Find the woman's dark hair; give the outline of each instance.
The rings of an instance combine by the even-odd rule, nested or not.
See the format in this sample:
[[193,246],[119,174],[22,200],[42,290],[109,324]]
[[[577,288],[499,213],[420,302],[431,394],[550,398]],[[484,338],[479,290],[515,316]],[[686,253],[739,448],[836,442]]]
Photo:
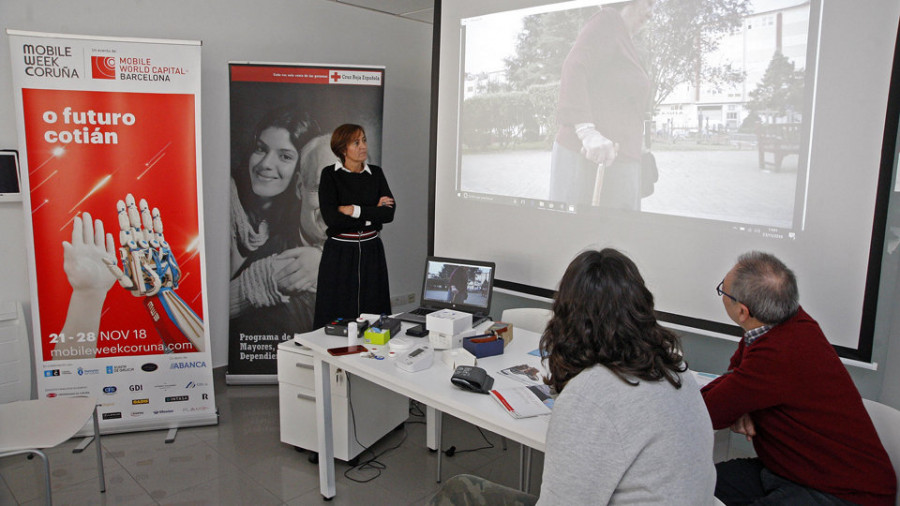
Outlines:
[[[269,228],[269,237],[273,247],[287,247],[294,246],[294,235],[299,240],[300,195],[299,190],[300,158],[301,148],[309,141],[319,134],[318,124],[312,120],[309,114],[291,106],[283,106],[268,111],[258,122],[248,143],[245,155],[240,163],[232,168],[232,177],[235,182],[240,202],[252,226],[256,229],[263,220],[267,221]],[[263,200],[253,193],[248,166],[251,155],[255,151],[262,132],[269,128],[280,128],[287,131],[291,142],[298,154],[297,162],[291,182],[287,190],[268,200],[272,204],[263,209]],[[241,251],[245,256],[249,252]]]
[[365,131],[361,125],[353,124],[342,124],[335,129],[332,135],[330,145],[332,151],[344,164],[345,160],[345,151],[348,145],[356,138],[358,133],[365,135]]
[[664,379],[677,388],[681,387],[680,373],[686,371],[679,338],[672,332],[660,326],[655,318],[653,296],[647,288],[635,264],[625,255],[614,249],[604,249],[600,251],[587,251],[580,254],[571,262],[562,278],[553,306],[553,315],[540,339],[540,350],[548,363],[549,375],[544,381],[560,392],[569,381],[583,370],[597,364],[603,365],[629,384],[637,385],[640,379],[648,381],[659,381]]

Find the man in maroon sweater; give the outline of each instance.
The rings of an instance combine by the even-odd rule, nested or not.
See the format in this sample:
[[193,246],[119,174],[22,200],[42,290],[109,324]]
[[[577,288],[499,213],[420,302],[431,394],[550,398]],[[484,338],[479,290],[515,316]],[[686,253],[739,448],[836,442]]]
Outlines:
[[774,256],[757,251],[741,256],[717,288],[729,317],[745,330],[744,336],[732,358],[727,372],[703,388],[702,392],[715,429],[730,428],[751,440],[758,457],[753,459],[737,459],[717,464],[716,497],[728,504],[843,504],[894,505],[897,484],[892,466],[851,378],[817,323],[800,307],[796,279],[792,271]]

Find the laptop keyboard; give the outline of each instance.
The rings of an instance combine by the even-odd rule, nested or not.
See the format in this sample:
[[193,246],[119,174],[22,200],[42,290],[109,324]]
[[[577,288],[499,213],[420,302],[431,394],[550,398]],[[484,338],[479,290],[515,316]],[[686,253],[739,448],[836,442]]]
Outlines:
[[423,307],[419,307],[409,312],[411,314],[422,316],[424,316],[431,313],[435,311],[435,310]]

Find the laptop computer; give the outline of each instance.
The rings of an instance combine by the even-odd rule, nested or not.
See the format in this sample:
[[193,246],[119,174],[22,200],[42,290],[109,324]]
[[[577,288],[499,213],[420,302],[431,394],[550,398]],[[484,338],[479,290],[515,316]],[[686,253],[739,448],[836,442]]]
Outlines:
[[396,315],[399,320],[425,324],[426,315],[432,312],[447,308],[473,314],[473,327],[487,319],[490,309],[495,268],[495,263],[482,261],[446,258],[445,257],[427,257],[420,299],[422,304],[417,309]]

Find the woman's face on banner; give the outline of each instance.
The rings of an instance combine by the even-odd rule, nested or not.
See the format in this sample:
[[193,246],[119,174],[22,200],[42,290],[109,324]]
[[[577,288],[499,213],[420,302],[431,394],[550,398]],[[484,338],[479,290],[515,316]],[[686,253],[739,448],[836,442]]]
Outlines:
[[253,192],[260,197],[269,198],[274,197],[284,192],[289,187],[295,173],[299,158],[299,154],[291,142],[289,134],[286,129],[278,127],[270,127],[262,131],[257,141],[255,150],[250,157],[249,163],[250,179]]
[[326,232],[327,228],[321,215],[318,193],[320,178],[322,169],[339,161],[330,149],[330,133],[314,138],[301,149],[301,181],[301,201],[300,224],[304,235],[313,247],[323,244],[327,238]]

